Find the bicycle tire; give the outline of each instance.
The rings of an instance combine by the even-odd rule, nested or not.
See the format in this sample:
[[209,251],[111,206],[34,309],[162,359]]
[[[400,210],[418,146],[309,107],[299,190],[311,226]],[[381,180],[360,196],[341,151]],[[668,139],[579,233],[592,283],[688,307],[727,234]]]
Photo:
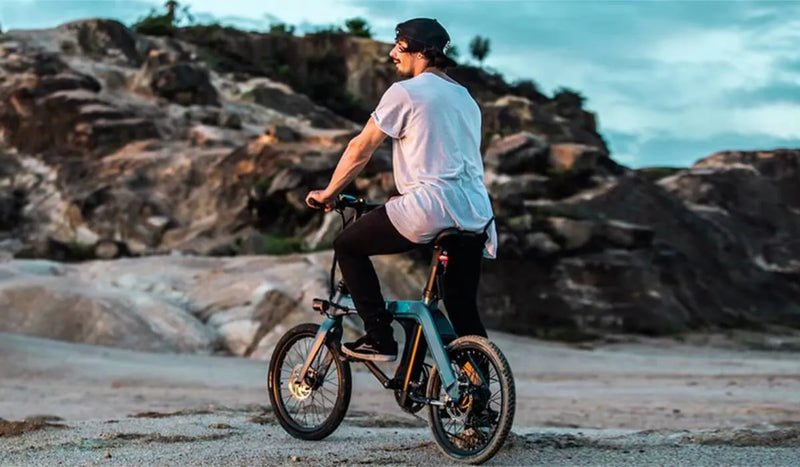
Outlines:
[[[349,362],[341,360],[339,348],[328,342],[321,348],[310,370],[313,379],[315,370],[319,369],[327,353],[332,356],[332,361],[323,381],[316,388],[292,383],[294,376],[307,357],[319,328],[317,324],[306,323],[296,326],[288,331],[279,341],[274,350],[269,364],[268,379],[268,389],[270,401],[277,419],[283,428],[293,437],[305,440],[321,440],[336,430],[344,418],[349,406],[352,387],[351,372]],[[326,397],[320,390],[333,383],[331,375],[333,369],[336,369],[335,382],[335,396],[332,400]],[[316,408],[315,403],[319,394],[322,411],[327,411],[327,416],[322,416]],[[308,423],[309,414],[317,421],[313,424]],[[330,410],[326,410],[325,402],[331,402]],[[287,358],[291,358],[288,364],[290,368],[286,368]],[[301,411],[305,416],[300,420]]]
[[[459,408],[444,409],[434,405],[429,405],[429,425],[434,439],[442,452],[450,458],[456,461],[474,464],[480,464],[490,459],[499,451],[509,434],[515,414],[516,395],[513,374],[506,358],[495,344],[480,336],[463,336],[450,343],[446,349],[452,363],[453,369],[460,381],[486,393],[483,409],[479,413],[497,413],[497,420],[490,423],[483,422],[486,426],[479,426],[480,422],[469,420],[479,416],[470,414],[464,415]],[[477,385],[467,380],[465,372],[458,362],[469,358],[485,368],[481,373],[488,373],[484,379],[478,378],[482,385]],[[429,398],[441,400],[444,394],[439,375],[438,369],[434,366],[429,379],[427,393]],[[460,434],[454,431],[459,425],[463,425],[463,430]],[[483,380],[488,380],[489,385],[483,386]]]

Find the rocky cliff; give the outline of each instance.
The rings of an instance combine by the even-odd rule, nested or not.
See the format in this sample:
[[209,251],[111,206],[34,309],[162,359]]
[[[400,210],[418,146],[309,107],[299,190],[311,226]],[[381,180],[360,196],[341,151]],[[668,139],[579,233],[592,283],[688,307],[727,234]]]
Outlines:
[[[307,211],[302,201],[307,190],[325,185],[345,145],[393,77],[386,44],[334,33],[301,37],[250,33],[215,27],[189,27],[168,38],[142,36],[111,20],[88,20],[39,31],[13,31],[0,37],[0,256],[76,260],[178,252],[201,255],[230,255],[280,253],[326,247],[337,224]],[[582,108],[580,99],[567,93],[548,98],[529,86],[512,86],[478,69],[465,67],[452,72],[475,96],[483,112],[486,178],[498,218],[501,258],[486,264],[480,302],[490,327],[556,338],[578,338],[605,332],[671,333],[696,328],[779,325],[800,327],[800,269],[798,169],[800,150],[716,154],[661,179],[655,171],[634,171],[614,163],[596,126],[596,117]],[[382,147],[350,189],[380,202],[394,190],[389,145]],[[25,295],[0,294],[0,304],[18,310]]]

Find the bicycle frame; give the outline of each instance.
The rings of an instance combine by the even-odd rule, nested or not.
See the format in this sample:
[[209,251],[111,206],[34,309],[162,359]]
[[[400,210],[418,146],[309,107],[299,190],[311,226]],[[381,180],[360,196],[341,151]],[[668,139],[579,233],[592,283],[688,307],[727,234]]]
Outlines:
[[[457,378],[452,368],[442,337],[457,337],[451,323],[438,311],[437,278],[442,248],[437,245],[434,249],[430,270],[430,274],[421,300],[411,301],[386,301],[386,307],[396,320],[403,320],[415,322],[420,326],[415,334],[412,352],[406,362],[407,351],[399,364],[408,363],[403,388],[403,399],[407,398],[409,379],[414,366],[419,343],[420,329],[430,350],[441,381],[449,398],[455,401],[460,400],[461,392]],[[308,371],[320,350],[328,338],[340,340],[342,331],[341,321],[343,316],[356,313],[355,306],[350,296],[339,293],[321,311],[328,316],[321,324],[298,379],[304,382]],[[373,362],[363,362],[387,389],[389,380]],[[361,202],[361,207],[357,208],[353,220],[357,219],[363,211],[366,202],[340,194],[339,200],[346,198],[351,202]],[[329,356],[323,364],[322,374],[323,378],[333,359]],[[334,306],[334,312],[327,312],[327,306]],[[412,342],[407,337],[407,343]]]
[[[395,319],[409,319],[419,324],[448,396],[453,400],[459,400],[460,392],[457,379],[451,367],[449,358],[441,335],[455,335],[452,325],[445,319],[435,319],[431,309],[421,301],[387,301],[387,309],[391,311]],[[347,309],[347,311],[339,312],[325,319],[322,323],[298,379],[303,380],[321,348],[331,332],[341,332],[341,321],[343,316],[355,313],[353,303],[350,297],[342,297],[337,305]]]

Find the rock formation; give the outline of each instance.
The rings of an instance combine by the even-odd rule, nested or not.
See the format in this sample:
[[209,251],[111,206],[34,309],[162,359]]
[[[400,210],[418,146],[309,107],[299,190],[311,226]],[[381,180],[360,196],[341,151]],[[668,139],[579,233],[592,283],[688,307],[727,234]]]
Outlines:
[[[337,217],[315,215],[303,205],[304,194],[325,184],[346,144],[394,77],[386,58],[390,45],[340,34],[295,36],[248,33],[214,26],[184,27],[168,38],[138,35],[114,20],[86,20],[43,31],[13,31],[0,37],[0,258],[46,258],[62,261],[168,254],[219,256],[284,253],[327,247],[340,224]],[[800,150],[719,153],[661,179],[658,171],[631,170],[614,162],[590,112],[583,109],[580,95],[564,91],[548,99],[531,82],[510,86],[498,76],[467,66],[451,72],[478,100],[483,116],[485,178],[497,216],[501,258],[486,263],[480,304],[489,327],[545,337],[576,339],[607,332],[674,333],[682,330],[742,326],[800,326],[800,236],[800,198],[796,184]],[[270,329],[301,303],[302,273],[284,287],[267,287],[247,305],[215,302],[213,296],[195,300],[231,312],[204,314],[183,304],[138,304],[135,291],[99,290],[88,280],[57,281],[45,274],[24,275],[13,262],[0,281],[0,305],[13,308],[19,332],[39,333],[36,322],[25,318],[42,308],[43,319],[56,311],[47,303],[64,300],[75,313],[99,324],[123,308],[127,324],[101,335],[79,326],[40,332],[98,343],[116,342],[123,331],[148,328],[141,348],[212,351],[218,348],[243,356],[254,352]],[[394,191],[388,141],[348,190],[380,202]],[[145,263],[156,269],[171,263],[173,256],[154,256]],[[238,329],[249,337],[239,338],[221,329]],[[112,271],[116,262],[91,267]],[[55,270],[72,271],[73,266],[54,265]],[[264,269],[283,267],[265,260]],[[196,265],[219,266],[199,258]],[[248,298],[260,286],[248,287]]]

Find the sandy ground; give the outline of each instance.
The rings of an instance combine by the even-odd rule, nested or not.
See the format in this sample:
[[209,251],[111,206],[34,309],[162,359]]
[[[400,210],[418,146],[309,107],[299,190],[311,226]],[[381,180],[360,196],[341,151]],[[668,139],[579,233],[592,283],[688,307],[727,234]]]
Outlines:
[[[333,435],[321,442],[301,442],[290,437],[275,423],[266,394],[266,362],[225,357],[153,354],[4,334],[0,334],[0,416],[7,421],[30,420],[29,426],[54,425],[21,434],[0,431],[0,465],[60,463],[130,465],[153,464],[290,464],[303,461],[318,464],[442,464],[445,460],[433,442],[424,422],[398,410],[392,397],[361,366],[354,366],[354,392],[348,417]],[[504,350],[514,370],[517,388],[517,410],[513,432],[505,448],[490,463],[504,465],[798,465],[800,461],[800,353],[755,351],[683,344],[666,339],[579,347],[496,333],[489,336]]]

